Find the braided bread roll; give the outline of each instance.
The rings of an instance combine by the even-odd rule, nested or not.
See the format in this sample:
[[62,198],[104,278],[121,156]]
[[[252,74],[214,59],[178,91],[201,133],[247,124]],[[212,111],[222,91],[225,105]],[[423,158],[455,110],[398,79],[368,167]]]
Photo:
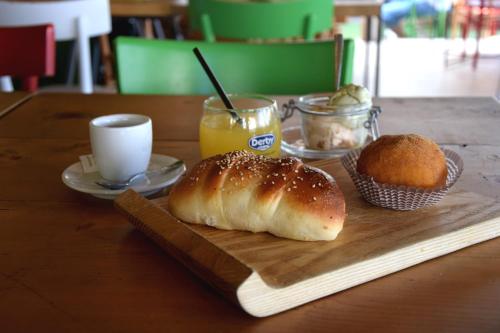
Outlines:
[[171,213],[182,221],[207,225],[226,230],[246,230],[254,232],[268,232],[276,236],[305,241],[324,240],[334,240],[342,228],[345,217],[345,204],[343,195],[333,178],[321,170],[304,165],[299,159],[293,158],[274,159],[241,151],[237,151],[222,155],[218,155],[202,161],[193,168],[172,190],[169,197],[168,206]]

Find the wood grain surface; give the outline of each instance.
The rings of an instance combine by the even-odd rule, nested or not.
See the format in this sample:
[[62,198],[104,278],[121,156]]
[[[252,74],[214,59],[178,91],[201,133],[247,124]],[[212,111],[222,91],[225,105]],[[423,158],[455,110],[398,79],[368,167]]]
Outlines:
[[[156,121],[154,150],[159,153],[174,154],[192,163],[199,159],[197,147],[197,121],[191,117],[200,113],[201,97],[122,96],[44,94],[35,96],[0,120],[0,290],[0,326],[2,332],[194,332],[318,332],[322,331],[361,332],[500,332],[500,240],[491,240],[305,305],[278,315],[263,319],[252,318],[227,301],[133,227],[112,207],[112,203],[81,194],[64,187],[60,180],[61,172],[83,152],[88,152],[88,122],[92,115],[122,112],[156,114]],[[376,102],[384,107],[382,132],[410,130],[424,134],[433,134],[463,157],[465,165],[464,172],[454,190],[470,190],[500,200],[500,148],[496,126],[482,126],[489,123],[498,123],[499,105],[491,98],[454,98],[450,99],[381,99]],[[450,119],[442,119],[440,112],[444,103],[468,120],[464,121],[450,113]],[[415,110],[423,110],[422,117],[413,114],[411,123],[405,110],[412,104]],[[478,114],[474,119],[467,116],[466,108]],[[58,118],[55,113],[73,112]]]
[[409,212],[394,211],[373,206],[362,199],[339,160],[325,160],[311,163],[334,176],[344,194],[347,208],[347,218],[341,233],[333,242],[302,242],[276,237],[267,233],[253,233],[241,231],[227,231],[200,225],[183,224],[170,214],[167,207],[168,196],[149,201],[132,191],[123,194],[115,201],[118,208],[128,216],[132,224],[142,231],[199,276],[251,314],[259,317],[272,315],[319,298],[400,270],[471,245],[500,236],[500,202],[472,192],[452,191],[437,205]]
[[[327,242],[300,242],[273,236],[267,233],[253,233],[237,231],[222,231],[215,228],[197,225],[189,225],[190,229],[257,272],[269,286],[277,288],[286,287],[301,281],[338,269],[380,256],[410,245],[498,217],[500,225],[500,204],[493,199],[471,192],[457,191],[453,188],[438,205],[409,212],[395,211],[374,206],[363,200],[340,162],[336,161],[313,162],[312,165],[319,167],[334,176],[346,198],[347,218],[343,229],[335,241]],[[151,201],[167,211],[167,197],[162,197]]]
[[[183,96],[131,95],[124,96],[104,94],[85,95],[77,94],[60,94],[46,93],[38,95],[22,105],[0,122],[0,132],[3,138],[44,138],[65,139],[69,138],[87,140],[89,127],[84,125],[94,117],[115,113],[139,113],[147,115],[153,119],[154,140],[197,141],[199,120],[202,114],[202,104],[206,96]],[[429,137],[441,144],[455,144],[500,145],[500,135],[494,135],[500,123],[500,104],[492,98],[471,97],[473,98],[391,98],[374,99],[374,104],[382,106],[383,112],[379,120],[382,134],[409,133],[415,132]],[[299,115],[295,114],[293,118],[286,121],[283,126],[291,126],[298,123]],[[279,106],[288,101],[291,97],[277,97]],[[30,128],[30,131],[18,131],[21,127]]]
[[0,118],[5,115],[11,110],[24,101],[28,99],[31,95],[31,94],[27,92],[26,92],[17,91],[8,93],[4,92],[0,92]]

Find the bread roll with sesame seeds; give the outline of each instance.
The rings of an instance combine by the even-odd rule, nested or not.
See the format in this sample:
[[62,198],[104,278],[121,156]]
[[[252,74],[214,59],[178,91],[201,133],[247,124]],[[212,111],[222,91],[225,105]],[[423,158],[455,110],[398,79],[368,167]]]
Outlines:
[[174,187],[169,195],[168,206],[171,213],[182,221],[207,225],[226,230],[245,230],[255,232],[268,232],[276,236],[305,241],[334,240],[342,228],[345,217],[345,204],[344,197],[332,176],[321,170],[304,165],[298,158],[273,159],[240,150],[222,155],[218,155],[202,161],[198,164],[178,183]]

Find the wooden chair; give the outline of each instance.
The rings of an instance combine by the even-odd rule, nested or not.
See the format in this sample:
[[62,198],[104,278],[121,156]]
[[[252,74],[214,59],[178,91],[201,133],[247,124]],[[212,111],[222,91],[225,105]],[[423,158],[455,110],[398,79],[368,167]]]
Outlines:
[[38,89],[38,78],[41,76],[52,76],[55,72],[55,44],[54,27],[51,25],[39,25],[41,26],[0,28],[0,50],[2,50],[0,58],[0,76],[11,76],[20,78],[22,81],[22,89],[32,92]]
[[90,37],[100,36],[111,32],[111,19],[109,5],[109,0],[82,0],[60,1],[8,1],[0,0],[0,26],[8,27],[11,26],[26,26],[50,23],[54,25],[55,31],[55,37],[57,41],[76,40],[78,47],[80,88],[83,93],[93,93],[93,87],[90,48]]

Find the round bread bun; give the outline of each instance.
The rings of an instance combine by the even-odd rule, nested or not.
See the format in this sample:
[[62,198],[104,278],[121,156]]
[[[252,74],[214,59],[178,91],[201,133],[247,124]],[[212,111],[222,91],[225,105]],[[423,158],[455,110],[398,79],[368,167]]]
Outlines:
[[422,136],[414,134],[406,135],[385,135],[373,142],[363,149],[357,162],[357,172],[373,177],[376,182],[387,184],[421,188],[433,188],[445,185],[447,177],[447,167],[444,154],[437,144],[431,140]]

